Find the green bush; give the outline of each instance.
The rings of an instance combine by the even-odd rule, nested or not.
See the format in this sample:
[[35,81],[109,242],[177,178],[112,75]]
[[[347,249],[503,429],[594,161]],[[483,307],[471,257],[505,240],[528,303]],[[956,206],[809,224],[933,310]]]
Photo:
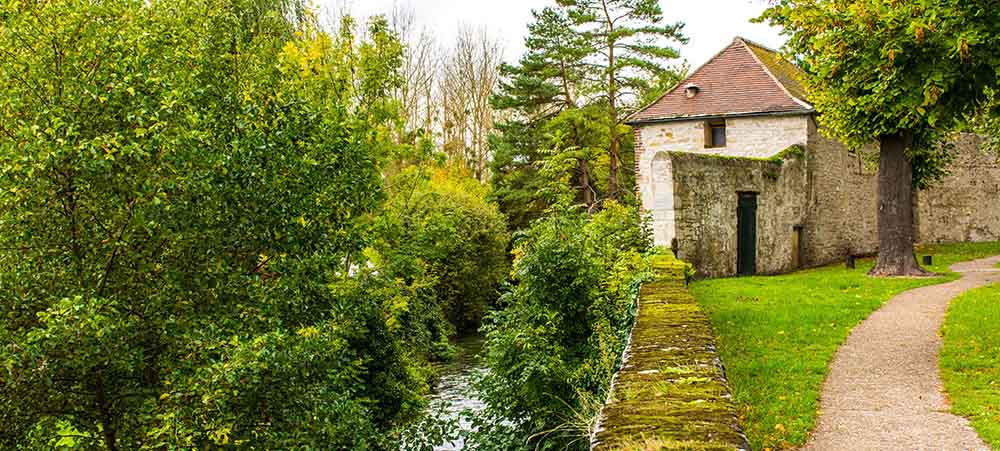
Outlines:
[[487,337],[485,353],[490,370],[478,384],[488,408],[477,420],[478,431],[472,439],[475,449],[587,449],[590,429],[609,388],[611,378],[618,367],[633,322],[639,286],[649,273],[642,255],[651,249],[648,227],[635,210],[612,203],[592,218],[572,210],[560,213],[538,222],[519,240],[515,252],[513,288],[501,297],[501,310],[492,314],[484,327]]
[[371,238],[371,219],[383,201],[382,167],[395,146],[388,130],[397,118],[391,93],[398,85],[402,47],[381,19],[373,20],[362,37],[348,18],[333,37],[321,31],[299,2],[283,0],[199,0],[172,2],[70,0],[47,2],[4,2],[0,13],[0,199],[0,449],[214,449],[238,445],[248,449],[398,449],[399,431],[423,414],[419,366],[407,350],[402,306],[428,295],[425,290],[367,270],[362,251]]
[[410,283],[422,280],[433,294],[441,312],[451,325],[463,332],[475,330],[488,309],[496,300],[500,282],[506,277],[510,265],[506,250],[509,242],[505,219],[495,205],[486,201],[486,188],[467,175],[446,168],[414,167],[390,180],[389,200],[381,217],[379,239],[373,247],[371,255],[379,268]]

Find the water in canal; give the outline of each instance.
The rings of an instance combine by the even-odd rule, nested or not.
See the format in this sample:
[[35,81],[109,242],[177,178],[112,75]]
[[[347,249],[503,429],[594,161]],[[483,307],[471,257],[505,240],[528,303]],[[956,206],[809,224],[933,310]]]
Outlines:
[[[453,418],[458,418],[463,431],[468,431],[470,425],[468,421],[461,419],[461,412],[466,411],[477,412],[483,410],[484,404],[476,398],[472,383],[473,377],[486,371],[483,365],[476,358],[482,349],[485,341],[482,336],[471,336],[458,339],[454,344],[458,349],[458,356],[454,362],[443,365],[440,380],[431,398],[432,409],[437,410],[442,408]],[[459,451],[464,449],[464,443],[460,440],[434,448],[438,451]]]

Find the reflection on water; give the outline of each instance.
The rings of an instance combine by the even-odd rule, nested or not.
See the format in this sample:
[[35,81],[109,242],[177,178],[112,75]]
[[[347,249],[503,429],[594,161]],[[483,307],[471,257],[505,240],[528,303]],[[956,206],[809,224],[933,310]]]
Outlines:
[[[453,362],[442,366],[440,380],[431,397],[431,409],[436,410],[444,408],[451,418],[459,418],[461,413],[466,410],[477,412],[484,408],[484,404],[476,398],[472,384],[473,377],[487,371],[476,358],[483,348],[484,338],[480,336],[471,336],[458,339],[454,344],[458,349],[458,358]],[[436,451],[459,451],[464,449],[464,444],[461,439],[435,448]],[[467,420],[460,420],[460,425],[463,431],[468,431],[471,426]]]

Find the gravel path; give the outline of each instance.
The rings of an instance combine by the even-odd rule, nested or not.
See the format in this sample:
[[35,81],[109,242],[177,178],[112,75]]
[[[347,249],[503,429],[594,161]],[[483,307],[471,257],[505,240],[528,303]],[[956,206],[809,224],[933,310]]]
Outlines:
[[911,290],[898,295],[854,329],[844,345],[838,350],[823,389],[818,426],[803,451],[852,450],[925,450],[944,451],[991,450],[976,434],[966,419],[950,414],[939,373],[938,359],[942,341],[939,333],[950,301],[964,292],[1000,280],[1000,272],[994,267],[1000,261],[998,257],[955,265],[951,269],[962,274],[962,278],[954,282]]

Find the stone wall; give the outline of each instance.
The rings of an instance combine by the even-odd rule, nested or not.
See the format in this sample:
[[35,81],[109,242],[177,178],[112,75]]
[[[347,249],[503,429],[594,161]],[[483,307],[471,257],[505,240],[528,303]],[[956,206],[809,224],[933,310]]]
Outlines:
[[[676,237],[679,256],[695,265],[701,277],[731,276],[737,273],[737,205],[739,192],[758,192],[758,273],[771,274],[841,261],[847,256],[877,253],[877,174],[873,168],[839,142],[822,136],[811,116],[729,119],[727,130],[733,136],[740,129],[774,135],[755,142],[799,143],[799,125],[804,127],[805,156],[781,159],[773,157],[785,147],[775,147],[765,151],[739,147],[738,137],[727,149],[703,149],[703,121],[692,121],[642,126],[636,130],[637,168],[640,195],[646,212],[653,216],[656,244],[669,246]],[[1000,167],[995,156],[982,150],[982,138],[966,134],[956,139],[956,158],[950,168],[950,175],[916,196],[917,240],[922,243],[950,243],[1000,240]],[[864,155],[877,155],[878,147],[875,143],[859,151]],[[765,154],[771,158],[753,158]]]
[[[845,259],[848,254],[857,255],[869,254],[877,251],[877,174],[866,170],[861,158],[849,152],[847,147],[837,141],[822,136],[811,118],[807,151],[809,211],[803,229],[803,266],[817,266]],[[874,147],[866,147],[862,152],[878,152]]]
[[797,152],[790,152],[785,157],[768,160],[716,157],[679,153],[670,154],[674,171],[677,249],[678,256],[696,267],[699,277],[716,277],[737,274],[737,216],[738,192],[759,192],[757,216],[757,268],[759,273],[769,274],[786,272],[795,269],[795,252],[794,239],[795,227],[803,224],[807,214],[807,172],[803,157]]
[[705,131],[706,121],[696,120],[644,125],[637,129],[642,133],[638,137],[646,151],[655,153],[661,151],[761,158],[767,158],[793,145],[805,145],[808,138],[809,124],[809,116],[800,115],[796,116],[767,116],[726,118],[727,146],[723,148],[705,148]]
[[996,155],[983,150],[983,139],[975,135],[965,134],[954,140],[956,157],[949,169],[950,174],[927,190],[917,193],[916,214],[918,241],[928,244],[993,241],[1000,240],[1000,169]]
[[609,401],[602,410],[601,421],[593,438],[591,449],[604,451],[664,450],[668,449],[733,451],[749,449],[746,437],[739,428],[736,410],[715,345],[715,339],[710,321],[684,286],[684,264],[669,256],[659,256],[653,259],[654,280],[644,285],[639,302],[639,312],[622,369],[615,377]]

